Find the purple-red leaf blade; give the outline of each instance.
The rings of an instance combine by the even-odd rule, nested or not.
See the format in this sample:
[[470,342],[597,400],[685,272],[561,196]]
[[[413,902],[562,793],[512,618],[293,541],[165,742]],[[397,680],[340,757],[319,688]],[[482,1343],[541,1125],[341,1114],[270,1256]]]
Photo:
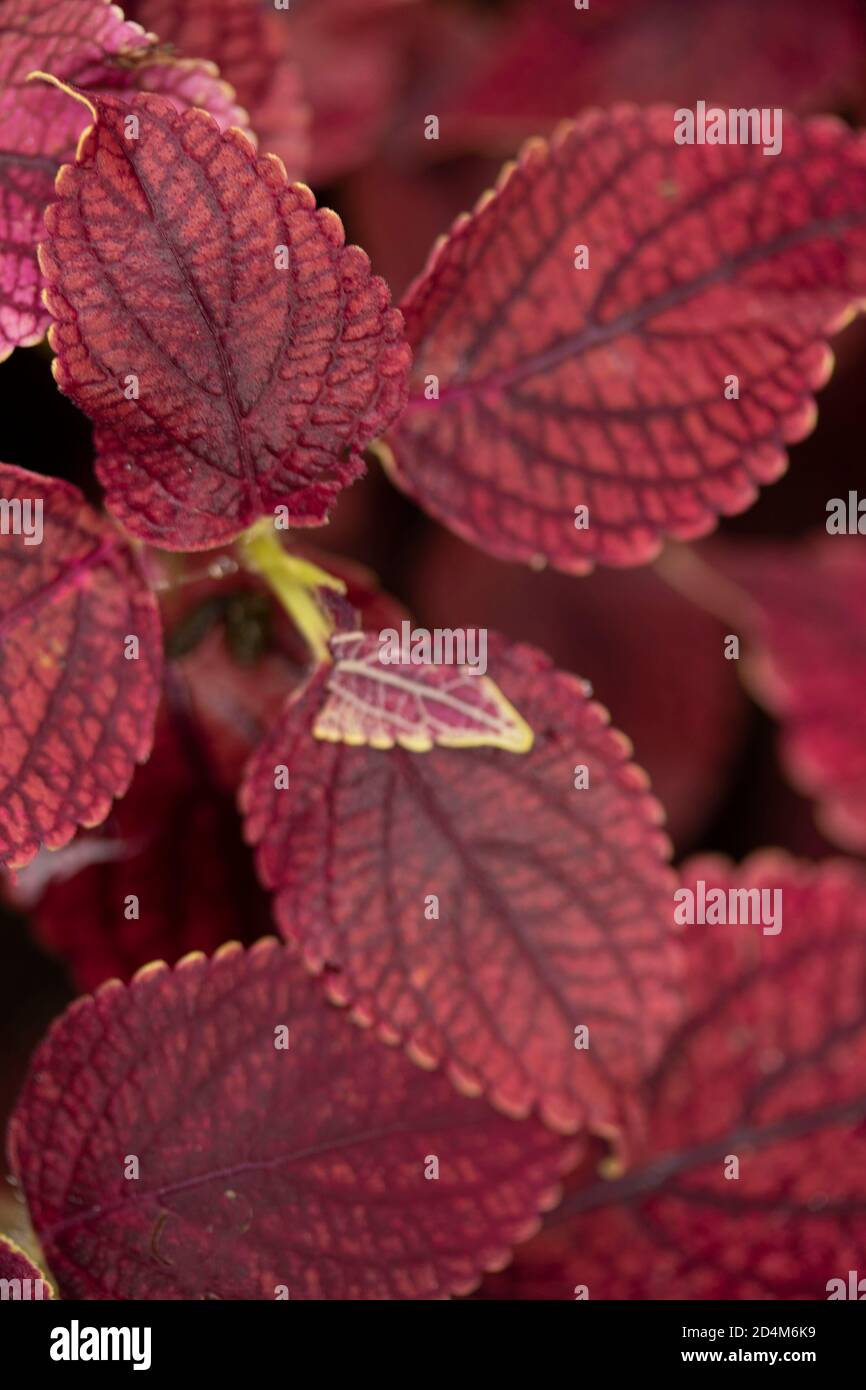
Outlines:
[[826,380],[833,362],[825,343],[866,295],[866,140],[829,117],[802,123],[785,111],[776,154],[755,143],[677,144],[673,109],[590,111],[547,141],[530,141],[496,187],[442,239],[402,305],[415,358],[410,405],[392,436],[394,477],[435,517],[492,554],[584,573],[596,563],[637,565],[654,557],[666,535],[689,539],[712,530],[719,516],[743,511],[786,468],[786,445],[803,437],[815,423],[814,393]]
[[[443,1076],[425,1075],[395,1051],[348,1027],[284,947],[267,938],[245,954],[237,945],[224,948],[211,960],[190,955],[175,968],[149,966],[126,988],[113,984],[71,1006],[42,1043],[10,1127],[9,1154],[36,1229],[64,1297],[127,1299],[434,1298],[471,1290],[485,1268],[501,1268],[512,1245],[537,1230],[539,1214],[558,1200],[560,1177],[580,1151],[533,1121],[516,1125],[477,1101],[457,1096]],[[424,1177],[433,1158],[439,1162],[435,1181]],[[138,1178],[128,1177],[132,1157],[138,1160]]]
[[166,100],[140,96],[131,108],[111,98],[95,100],[96,120],[79,148],[75,166],[65,166],[58,181],[59,200],[45,214],[49,235],[39,254],[47,280],[58,385],[94,420],[98,475],[107,490],[107,506],[132,534],[170,549],[203,549],[230,540],[276,506],[287,506],[291,525],[321,525],[340,489],[363,473],[362,449],[400,412],[409,360],[400,317],[361,250],[345,246],[342,224],[330,210],[319,210],[304,185],[288,185],[281,163],[273,156],[259,157],[240,131],[221,132],[208,115],[196,109],[179,115]]

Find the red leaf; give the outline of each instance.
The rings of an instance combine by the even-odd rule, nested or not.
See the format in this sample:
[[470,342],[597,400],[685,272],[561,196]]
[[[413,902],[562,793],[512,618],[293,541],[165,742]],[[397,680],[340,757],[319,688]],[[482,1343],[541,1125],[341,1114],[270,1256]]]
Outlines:
[[[117,533],[97,516],[70,484],[0,464],[0,491],[13,521],[18,513],[32,534],[5,534],[0,550],[0,862],[16,869],[29,861],[42,843],[53,849],[67,844],[78,826],[96,826],[107,816],[113,799],[126,792],[136,763],[146,760],[151,747],[162,663],[161,630],[155,602]],[[32,503],[31,523],[42,502],[43,536],[39,544],[29,544],[36,534],[27,518],[25,503]],[[138,638],[138,657],[126,658],[127,639]]]
[[[414,395],[394,437],[396,480],[439,520],[492,553],[584,573],[593,563],[634,564],[653,558],[665,534],[689,538],[711,531],[718,515],[742,511],[786,466],[785,444],[803,437],[815,423],[812,394],[828,377],[832,360],[822,340],[842,326],[852,305],[866,293],[866,143],[833,119],[800,124],[785,112],[782,151],[769,159],[758,145],[675,145],[673,112],[620,107],[608,114],[593,111],[546,143],[533,140],[471,215],[459,220],[405,300],[407,332],[416,354]],[[739,399],[725,399],[726,378],[739,377]],[[575,269],[575,251],[588,247],[589,267]]]
[[653,0],[608,0],[579,13],[571,0],[526,0],[502,28],[498,41],[487,45],[484,62],[442,115],[442,128],[506,150],[588,107],[623,100],[646,104],[665,100],[688,106],[703,98],[733,107],[780,106],[793,110],[837,109],[857,96],[866,48],[866,25],[859,0],[826,0],[817,24],[813,0],[727,0],[721,7],[712,0]]
[[0,22],[0,293],[0,361],[17,345],[33,344],[43,337],[50,320],[41,300],[43,281],[36,260],[36,247],[43,235],[43,212],[54,196],[54,181],[61,164],[73,159],[78,139],[87,122],[86,113],[58,91],[27,82],[29,73],[43,69],[71,84],[102,92],[159,91],[181,106],[205,105],[222,125],[244,124],[244,113],[234,105],[232,90],[220,80],[211,62],[174,60],[159,50],[153,37],[125,20],[119,8],[102,0],[4,0]]
[[[32,918],[36,935],[46,947],[67,962],[78,989],[89,990],[111,978],[129,979],[139,968],[158,958],[172,963],[192,949],[211,951],[229,939],[252,941],[270,928],[269,902],[257,884],[231,795],[215,784],[195,723],[172,710],[160,718],[153,756],[136,774],[130,790],[99,837],[100,855],[72,877],[52,879]],[[127,915],[131,895],[135,897],[137,916]],[[23,888],[31,869],[21,875]]]
[[[866,957],[866,874],[859,864],[837,860],[815,867],[778,853],[764,853],[737,868],[721,860],[693,860],[680,871],[683,885],[782,888],[783,928],[778,935],[764,935],[760,926],[740,925],[686,927],[690,1014],[672,1039],[648,1090],[650,1143],[634,1169],[616,1182],[602,1181],[567,1199],[564,1208],[579,1214],[563,1232],[552,1231],[544,1287],[522,1282],[519,1265],[500,1281],[499,1296],[573,1298],[575,1284],[588,1284],[591,1299],[825,1299],[829,1281],[862,1267],[866,1157],[866,1019],[862,997]],[[728,1157],[739,1158],[739,1178],[724,1176]]]
[[[51,1285],[42,1272],[19,1246],[7,1236],[0,1234],[0,1281],[20,1281],[18,1297],[26,1300],[47,1298],[52,1299],[54,1295]],[[7,1294],[4,1289],[3,1298],[15,1298],[16,1294],[12,1292]]]
[[265,9],[255,0],[221,0],[217,6],[210,0],[131,0],[126,11],[146,28],[156,32],[162,42],[173,44],[179,52],[206,55],[216,62],[249,115],[262,149],[279,155],[293,178],[301,176],[307,161],[309,114],[303,99],[300,71],[286,54],[283,36],[273,25]]
[[[313,731],[317,739],[385,750],[396,745],[412,752],[425,752],[436,746],[452,748],[490,746],[524,754],[532,745],[532,731],[493,683],[475,667],[440,664],[414,665],[408,655],[412,648],[394,653],[398,659],[383,661],[391,642],[395,645],[401,641],[397,628],[383,646],[380,635],[358,631],[338,634],[330,643],[334,660],[325,677],[327,694],[315,719]],[[412,632],[411,621],[405,624],[407,634]]]
[[741,669],[757,699],[782,722],[781,757],[793,783],[803,793],[819,801],[819,828],[832,840],[850,850],[866,851],[866,714],[863,697],[866,680],[866,566],[860,537],[833,535],[808,545],[756,544],[714,547],[707,554],[710,570],[694,569],[683,556],[683,576],[694,596],[723,607],[751,643]]
[[[229,540],[276,506],[287,505],[293,526],[321,525],[340,489],[363,473],[362,449],[403,406],[408,359],[399,312],[388,308],[388,291],[358,247],[344,247],[341,221],[329,210],[318,210],[304,185],[288,186],[279,160],[257,156],[241,132],[220,130],[203,111],[177,114],[167,101],[140,96],[131,109],[115,99],[97,100],[98,119],[58,181],[59,200],[46,214],[49,237],[39,254],[49,285],[46,301],[57,322],[51,329],[58,384],[96,422],[97,472],[107,491],[107,505],[133,534],[170,549],[203,549]],[[140,123],[139,139],[124,139],[124,119],[133,114]],[[137,379],[138,399],[127,399],[129,373]],[[281,246],[288,255],[288,269],[277,269]]]
[[[443,1076],[424,1076],[399,1054],[346,1027],[284,948],[267,939],[245,954],[236,946],[222,949],[212,961],[190,956],[172,972],[157,966],[139,974],[128,989],[111,986],[71,1007],[41,1045],[10,1127],[9,1154],[43,1247],[65,1296],[92,1298],[278,1298],[391,1298],[428,1298],[469,1291],[484,1268],[502,1267],[509,1247],[537,1229],[537,1213],[557,1201],[559,1176],[579,1152],[532,1121],[520,1126],[453,1092]],[[123,1176],[131,1154],[140,1162],[137,1182]],[[439,1181],[424,1181],[431,1155],[439,1160]],[[279,1028],[288,1028],[288,1048],[277,1047]]]
[[[309,968],[338,967],[327,979],[328,994],[428,1067],[441,1062],[461,1090],[486,1093],[499,1108],[519,1116],[537,1107],[547,1123],[564,1130],[620,1123],[619,1094],[649,1067],[676,1012],[666,837],[656,827],[660,812],[639,769],[628,763],[629,742],[606,726],[606,713],[585,698],[580,681],[553,671],[540,652],[489,643],[491,676],[534,731],[533,751],[521,757],[498,749],[436,750],[421,755],[321,743],[310,732],[322,703],[326,675],[321,674],[293,699],[272,735],[252,757],[242,794],[249,840],[258,845],[258,869],[266,887],[276,890],[275,915],[286,937],[299,942]],[[577,764],[590,768],[590,788],[574,789]],[[590,1026],[590,1049],[576,1050],[575,1028]],[[275,790],[275,767],[289,768],[290,790]],[[438,898],[439,917],[430,917],[431,894]]]

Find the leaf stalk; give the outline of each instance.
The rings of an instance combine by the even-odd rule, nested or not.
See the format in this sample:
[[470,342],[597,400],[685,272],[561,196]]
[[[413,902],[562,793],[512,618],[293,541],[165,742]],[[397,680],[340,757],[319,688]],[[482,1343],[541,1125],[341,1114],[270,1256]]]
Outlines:
[[239,555],[245,567],[263,580],[271,590],[302,636],[315,659],[322,664],[331,661],[329,643],[334,631],[334,624],[316,600],[315,593],[316,588],[329,588],[343,594],[346,590],[345,584],[310,561],[287,552],[276,535],[272,520],[266,517],[257,522],[242,535],[237,544]]

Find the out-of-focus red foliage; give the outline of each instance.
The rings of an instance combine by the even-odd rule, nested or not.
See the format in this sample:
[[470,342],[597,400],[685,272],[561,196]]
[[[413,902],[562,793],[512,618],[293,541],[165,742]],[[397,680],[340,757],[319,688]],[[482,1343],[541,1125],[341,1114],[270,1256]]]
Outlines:
[[[52,328],[57,392],[45,344],[4,360],[0,645],[0,852],[23,870],[4,879],[0,991],[0,1112],[13,1110],[8,1161],[63,1297],[266,1297],[392,1298],[524,1298],[818,1298],[863,1252],[864,888],[866,843],[862,536],[824,535],[829,499],[847,498],[857,532],[866,329],[839,338],[837,373],[826,344],[863,299],[866,269],[866,146],[847,126],[866,116],[866,9],[856,0],[656,0],[512,0],[225,0],[131,0],[125,17],[105,0],[5,0],[0,18],[0,355]],[[374,664],[382,633],[403,623],[490,631],[488,672]],[[781,150],[673,142],[673,109],[697,103],[785,109]],[[708,886],[776,910],[779,920],[682,925],[673,903]],[[33,1278],[34,1231],[0,1200],[0,1275]],[[29,496],[45,499],[45,541],[31,551],[9,507]],[[36,66],[81,89],[93,110],[27,75]],[[144,1181],[127,1184],[117,1153],[140,1155]],[[314,546],[298,543],[299,527],[327,522]],[[261,526],[285,502],[290,533]],[[718,529],[706,546],[662,546]]]

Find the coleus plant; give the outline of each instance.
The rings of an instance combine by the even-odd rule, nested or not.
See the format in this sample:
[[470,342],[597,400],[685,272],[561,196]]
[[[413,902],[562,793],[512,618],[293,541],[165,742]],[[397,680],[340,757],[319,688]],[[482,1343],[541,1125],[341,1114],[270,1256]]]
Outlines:
[[[8,1158],[59,1296],[95,1298],[424,1298],[466,1293],[504,1264],[569,1188],[558,1218],[522,1258],[556,1267],[555,1296],[814,1297],[857,1257],[863,1169],[849,1143],[866,1111],[862,1080],[861,868],[773,858],[672,867],[662,808],[590,686],[531,647],[490,634],[486,674],[444,661],[381,660],[381,634],[412,620],[364,571],[311,549],[298,535],[327,522],[339,495],[376,460],[429,513],[490,554],[576,575],[652,561],[666,540],[702,537],[785,471],[787,445],[807,433],[832,361],[827,344],[866,294],[866,143],[833,117],[789,118],[777,158],[751,145],[676,145],[670,107],[593,109],[529,144],[439,242],[399,308],[340,222],[295,175],[359,157],[298,56],[348,39],[346,6],[286,37],[254,3],[134,6],[129,20],[98,0],[6,0],[0,11],[0,323],[7,352],[48,335],[57,385],[91,421],[101,509],[65,480],[0,467],[0,858],[42,941],[65,956],[83,991],[39,1047],[9,1127]],[[743,625],[784,678],[758,685],[761,699],[820,746],[800,780],[861,849],[863,769],[853,772],[837,710],[799,678],[792,625],[811,613],[754,554],[735,577]],[[676,881],[784,885],[789,905],[785,938],[682,938],[671,911]],[[748,1177],[733,1199],[721,1164],[740,1153]],[[824,566],[827,600],[849,579]],[[30,1260],[4,1244],[4,1270]]]

